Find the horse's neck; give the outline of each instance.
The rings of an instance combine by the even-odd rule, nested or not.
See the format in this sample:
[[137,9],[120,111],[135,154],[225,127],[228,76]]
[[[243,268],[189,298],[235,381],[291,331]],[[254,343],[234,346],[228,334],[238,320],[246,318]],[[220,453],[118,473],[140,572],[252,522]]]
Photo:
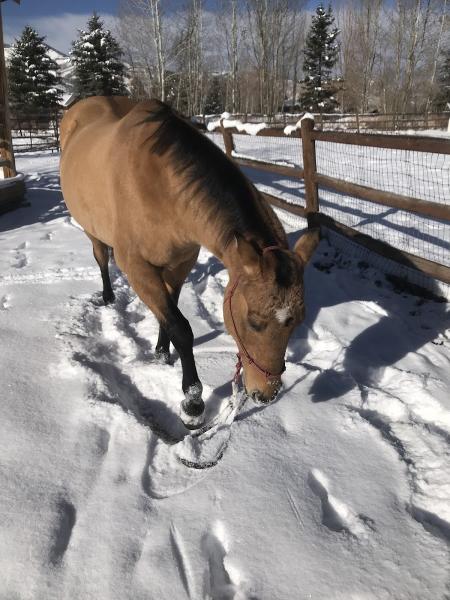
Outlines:
[[[196,237],[200,245],[206,248],[217,258],[223,263],[229,272],[234,272],[239,269],[240,265],[236,265],[235,255],[232,251],[232,247],[233,241],[223,235],[223,229],[219,219],[214,221],[206,218],[204,223],[201,219],[197,220],[196,233]],[[256,227],[244,233],[245,237],[255,239],[261,247],[277,245],[288,248],[286,234],[280,222],[272,209],[268,206],[262,218],[264,222],[264,229],[260,231]]]

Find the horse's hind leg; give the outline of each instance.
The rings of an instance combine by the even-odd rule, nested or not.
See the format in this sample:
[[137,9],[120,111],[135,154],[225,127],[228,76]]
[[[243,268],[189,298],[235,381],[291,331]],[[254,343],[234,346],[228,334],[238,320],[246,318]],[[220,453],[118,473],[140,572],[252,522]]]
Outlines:
[[111,284],[108,266],[109,260],[109,247],[98,239],[87,233],[87,234],[93,245],[93,253],[97,263],[98,263],[100,269],[103,285],[103,298],[105,305],[112,303],[115,299]]
[[[170,338],[168,334],[166,329],[160,324],[158,338],[155,350],[155,357],[160,363],[170,364]],[[169,287],[168,290],[175,305],[177,305],[179,296],[181,290],[182,284],[177,288],[172,291]]]

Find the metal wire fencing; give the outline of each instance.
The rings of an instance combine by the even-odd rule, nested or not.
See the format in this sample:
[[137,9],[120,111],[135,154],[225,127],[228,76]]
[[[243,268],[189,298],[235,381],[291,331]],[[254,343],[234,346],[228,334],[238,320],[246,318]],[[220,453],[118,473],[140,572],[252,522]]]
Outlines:
[[[321,141],[316,141],[316,155],[317,173],[365,187],[450,206],[450,154],[394,149]],[[336,221],[390,245],[394,248],[445,266],[450,267],[450,222],[367,201],[348,193],[340,192],[320,186],[318,191],[320,211]],[[303,167],[302,139],[285,137],[280,131],[280,137],[269,137],[233,134],[234,149],[233,156],[242,157],[276,165],[288,165],[292,167]],[[305,181],[285,175],[261,170],[253,165],[242,168],[259,189],[297,206],[305,206]],[[212,134],[217,144],[222,134]]]
[[[361,146],[317,141],[316,145],[317,171],[325,175],[379,190],[443,204],[450,205],[450,155],[444,154]],[[319,191],[321,212],[344,224],[396,248],[450,267],[450,226],[448,222],[419,215],[412,212],[375,204],[350,195],[321,187]]]

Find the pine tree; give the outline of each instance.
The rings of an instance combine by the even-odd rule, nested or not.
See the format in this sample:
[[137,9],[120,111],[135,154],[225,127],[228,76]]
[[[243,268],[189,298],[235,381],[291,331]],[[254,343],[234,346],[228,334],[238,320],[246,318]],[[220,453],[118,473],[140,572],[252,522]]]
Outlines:
[[444,58],[442,65],[439,72],[439,80],[440,90],[436,98],[435,103],[438,109],[443,110],[448,110],[450,103],[450,48],[443,52]]
[[9,79],[9,94],[11,106],[14,112],[34,116],[38,114],[47,113],[58,106],[62,97],[61,81],[58,64],[48,56],[48,46],[44,43],[45,37],[40,35],[32,28],[26,25],[21,36],[13,45],[10,63],[8,71]]
[[326,12],[322,3],[316,8],[316,13],[312,18],[312,24],[307,36],[303,69],[305,74],[304,85],[304,91],[301,97],[302,107],[307,110],[323,112],[329,112],[335,110],[338,104],[333,94],[337,91],[331,84],[331,72],[337,60],[339,47],[337,41],[339,31],[334,25],[334,18],[330,4]]
[[118,43],[109,30],[105,30],[103,23],[95,12],[88,22],[88,30],[79,32],[79,39],[72,43],[71,59],[75,67],[74,74],[74,92],[83,97],[98,95],[128,95],[124,80],[124,65],[121,61],[122,51]]
[[223,99],[224,93],[223,86],[223,82],[220,76],[214,75],[211,80],[209,89],[206,97],[204,109],[204,114],[218,114],[222,113],[224,109],[223,104]]

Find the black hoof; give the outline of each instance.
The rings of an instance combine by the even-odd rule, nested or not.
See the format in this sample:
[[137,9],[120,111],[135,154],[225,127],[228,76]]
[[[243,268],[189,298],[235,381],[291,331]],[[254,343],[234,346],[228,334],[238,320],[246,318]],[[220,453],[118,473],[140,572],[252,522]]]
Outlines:
[[170,352],[166,350],[156,348],[155,353],[155,360],[157,363],[164,364],[171,364],[170,356]]
[[202,386],[200,382],[197,383],[189,387],[185,392],[185,400],[181,402],[180,416],[186,427],[190,429],[195,429],[201,427],[204,422],[204,415],[205,405],[201,397],[202,391]]
[[196,429],[200,427],[204,424],[204,412],[205,406],[203,401],[200,397],[199,401],[195,402],[191,400],[184,400],[181,404],[180,413],[180,417],[184,424],[186,428],[191,429]]
[[114,302],[115,300],[115,296],[113,292],[105,293],[104,291],[103,296],[103,300],[105,305],[108,305]]

